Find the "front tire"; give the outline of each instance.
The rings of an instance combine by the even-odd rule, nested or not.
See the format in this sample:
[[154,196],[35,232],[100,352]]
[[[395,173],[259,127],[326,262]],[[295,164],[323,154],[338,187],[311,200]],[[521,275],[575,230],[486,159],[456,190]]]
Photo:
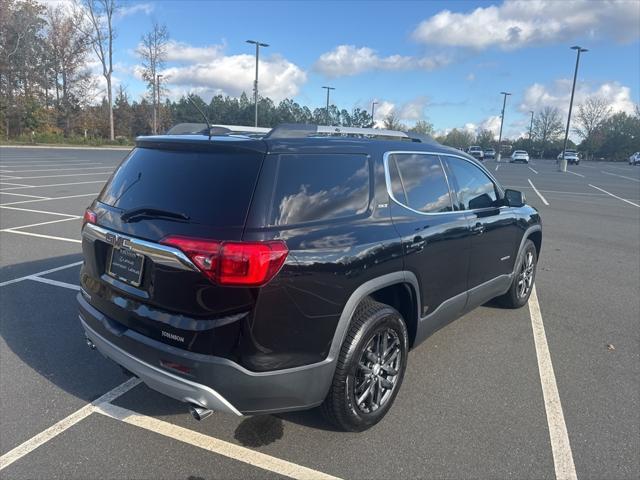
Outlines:
[[529,239],[527,239],[522,250],[518,256],[515,273],[512,283],[509,289],[505,294],[498,298],[499,303],[508,308],[519,308],[525,305],[528,300],[534,285],[537,266],[537,251],[533,242]]
[[393,403],[402,383],[406,367],[408,348],[408,335],[406,325],[401,315],[393,308],[367,297],[356,309],[348,332],[342,346],[332,384],[321,408],[326,419],[341,430],[359,432],[370,428],[383,418]]

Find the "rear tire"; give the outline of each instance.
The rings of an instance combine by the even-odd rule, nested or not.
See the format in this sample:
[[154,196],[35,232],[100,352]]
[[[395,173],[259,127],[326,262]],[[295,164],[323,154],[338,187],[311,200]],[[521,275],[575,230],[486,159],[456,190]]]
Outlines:
[[497,299],[500,304],[507,308],[519,308],[523,306],[527,303],[534,285],[537,266],[537,251],[533,242],[529,239],[527,239],[517,259],[515,274],[511,285],[508,291],[503,295]]
[[391,407],[401,386],[406,367],[408,348],[408,335],[406,325],[401,315],[394,308],[367,298],[356,309],[339,355],[332,383],[321,409],[326,419],[340,430],[358,432],[368,429],[380,421]]

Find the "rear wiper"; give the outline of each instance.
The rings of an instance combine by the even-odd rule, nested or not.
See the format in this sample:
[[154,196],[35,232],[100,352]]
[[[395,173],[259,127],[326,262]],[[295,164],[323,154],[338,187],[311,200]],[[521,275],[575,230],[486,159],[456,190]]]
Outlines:
[[165,219],[181,221],[186,221],[190,220],[190,217],[184,213],[168,211],[149,207],[142,207],[129,210],[121,214],[121,220],[126,223],[136,219],[149,218]]

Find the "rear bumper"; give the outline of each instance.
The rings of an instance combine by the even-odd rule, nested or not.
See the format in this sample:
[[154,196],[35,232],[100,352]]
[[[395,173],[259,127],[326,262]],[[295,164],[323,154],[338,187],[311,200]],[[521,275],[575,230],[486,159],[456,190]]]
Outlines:
[[[136,375],[149,387],[172,398],[213,410],[233,413],[237,415],[275,413],[313,408],[321,403],[327,394],[335,368],[335,360],[329,360],[306,366],[268,372],[252,372],[227,359],[189,352],[162,343],[133,331],[110,319],[90,305],[79,293],[78,297],[80,321],[87,337],[93,342],[101,353]],[[189,369],[189,374],[170,371],[163,367],[161,363],[177,363]]]

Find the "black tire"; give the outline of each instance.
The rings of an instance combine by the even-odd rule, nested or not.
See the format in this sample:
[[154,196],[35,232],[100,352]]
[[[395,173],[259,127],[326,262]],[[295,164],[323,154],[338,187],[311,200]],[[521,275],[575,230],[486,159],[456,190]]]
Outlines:
[[[408,335],[406,325],[401,315],[394,308],[367,298],[356,309],[339,355],[331,387],[320,409],[328,421],[341,430],[358,432],[370,428],[383,418],[393,403],[402,383],[406,367],[408,348]],[[385,359],[394,358],[387,363],[380,360],[380,356],[373,362],[376,352],[381,353],[384,340],[389,353]],[[357,396],[365,397],[361,403],[357,403]],[[374,408],[375,400],[379,400],[379,406]],[[369,391],[368,397],[364,395]]]
[[527,239],[517,259],[515,274],[511,285],[509,289],[505,294],[498,298],[499,303],[506,308],[519,308],[523,306],[527,303],[535,282],[535,278],[537,267],[537,251],[533,242]]

